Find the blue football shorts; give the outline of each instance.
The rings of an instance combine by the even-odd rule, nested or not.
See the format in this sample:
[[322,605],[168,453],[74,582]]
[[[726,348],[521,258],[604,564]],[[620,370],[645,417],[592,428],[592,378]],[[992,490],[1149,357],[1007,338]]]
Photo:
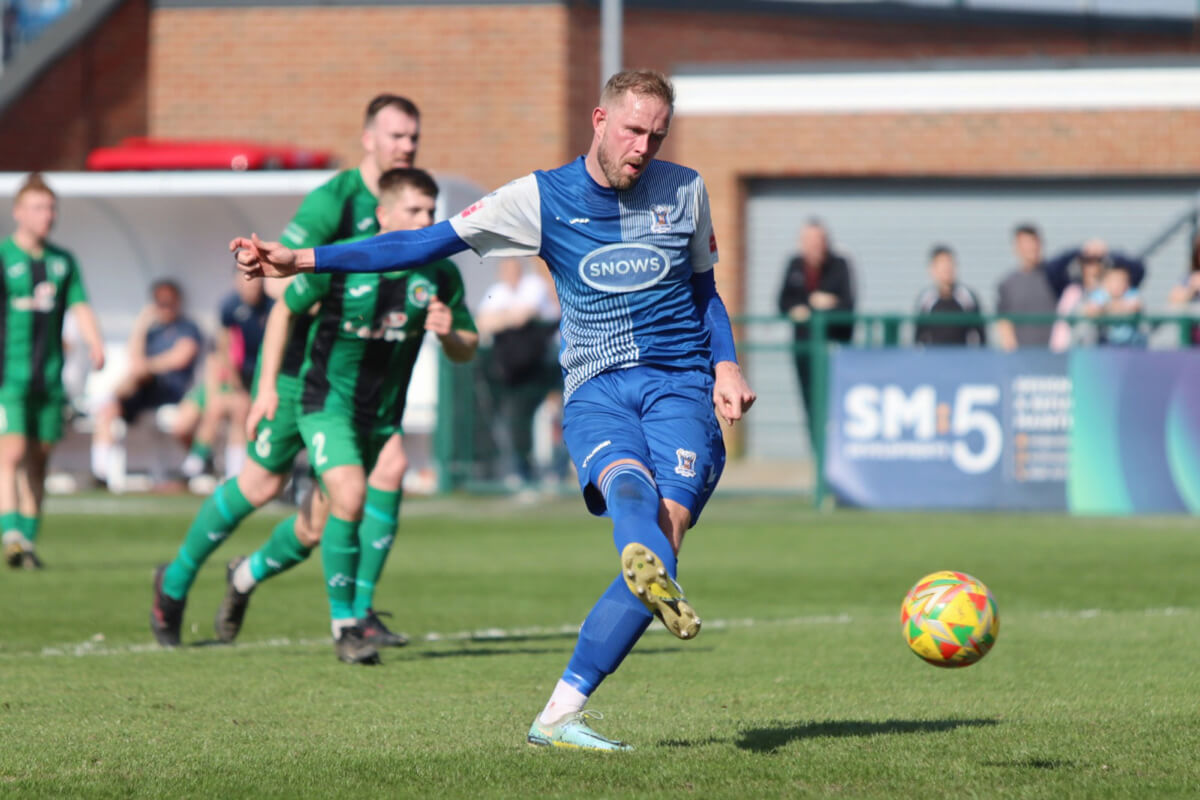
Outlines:
[[726,462],[723,436],[713,408],[713,377],[696,370],[675,370],[647,365],[605,372],[588,380],[571,395],[564,408],[563,436],[577,472],[587,507],[592,514],[605,515],[606,504],[598,489],[600,475],[609,464],[622,459],[635,459],[649,468],[662,496],[689,508],[693,526],[717,484]]

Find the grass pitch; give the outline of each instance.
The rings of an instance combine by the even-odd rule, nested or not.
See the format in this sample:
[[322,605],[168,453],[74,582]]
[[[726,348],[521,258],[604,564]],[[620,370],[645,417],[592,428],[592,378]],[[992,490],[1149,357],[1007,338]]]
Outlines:
[[[154,647],[147,625],[152,566],[172,556],[196,502],[61,500],[52,505],[40,543],[47,571],[0,573],[0,796],[33,797],[826,797],[1157,797],[1200,793],[1200,718],[1197,714],[1197,530],[1191,519],[1078,520],[1055,516],[811,513],[794,501],[717,497],[684,548],[680,579],[707,623],[696,642],[679,642],[656,626],[591,701],[605,716],[596,729],[636,744],[633,754],[606,754],[530,749],[523,736],[569,657],[577,625],[618,567],[605,521],[590,520],[576,500],[519,508],[498,500],[406,501],[399,536],[376,601],[416,640],[405,650],[385,651],[381,668],[351,667],[334,660],[317,558],[257,591],[238,645],[206,647],[228,557],[257,548],[276,518],[266,513],[247,522],[200,575],[185,618],[186,647],[168,653]],[[989,584],[1002,616],[998,645],[981,663],[962,671],[933,669],[909,654],[899,632],[898,604],[917,577],[944,568],[968,571]]]

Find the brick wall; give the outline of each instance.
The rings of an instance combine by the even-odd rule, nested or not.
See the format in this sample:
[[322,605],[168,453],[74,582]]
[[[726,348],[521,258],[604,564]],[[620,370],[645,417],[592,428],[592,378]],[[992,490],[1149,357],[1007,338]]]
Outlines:
[[[133,0],[58,64],[4,118],[0,131],[0,169],[79,169],[89,148],[137,132],[166,137],[247,138],[332,149],[346,166],[358,163],[361,109],[373,94],[386,90],[409,94],[424,110],[421,164],[438,172],[458,174],[490,188],[536,168],[557,165],[586,150],[591,138],[590,115],[600,86],[598,5],[574,0],[560,4],[207,8],[147,7],[146,0]],[[740,305],[741,211],[745,179],[762,176],[1021,174],[1196,174],[1200,169],[1188,138],[1199,120],[1190,112],[1113,113],[680,117],[662,155],[700,168],[709,184],[724,260],[717,276],[735,308]],[[1138,33],[1080,26],[949,25],[803,15],[789,11],[746,13],[652,10],[630,3],[625,12],[625,62],[675,72],[685,65],[799,61],[1197,53],[1197,34]]]
[[565,158],[565,118],[566,12],[560,5],[495,6],[190,9],[158,9],[153,16],[149,103],[151,134],[169,137],[235,137],[332,149],[347,167],[361,160],[360,136],[363,110],[371,97],[384,90],[408,95],[422,108],[422,142],[418,163],[431,170],[458,174],[490,187]]
[[86,155],[93,147],[112,144],[127,136],[144,135],[147,129],[146,82],[150,12],[146,0],[126,2],[62,58],[52,65],[0,118],[0,170],[69,170],[82,168]]

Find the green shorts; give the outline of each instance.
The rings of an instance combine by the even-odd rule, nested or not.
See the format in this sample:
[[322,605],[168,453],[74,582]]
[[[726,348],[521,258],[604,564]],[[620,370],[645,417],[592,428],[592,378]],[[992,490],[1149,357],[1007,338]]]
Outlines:
[[390,437],[400,432],[399,426],[376,426],[365,430],[356,427],[347,414],[334,411],[320,411],[300,416],[299,422],[300,432],[308,451],[310,464],[318,477],[330,469],[339,466],[360,465],[368,472],[373,468],[379,454]]
[[[201,411],[205,410],[207,399],[206,383],[200,382],[193,386],[183,398],[184,402],[193,402]],[[221,382],[218,387],[219,394],[224,395],[232,394],[235,390],[233,384],[226,382]]]
[[277,381],[279,401],[273,420],[262,419],[257,426],[255,439],[247,443],[247,456],[273,474],[282,475],[288,474],[296,457],[304,445],[297,422],[299,410],[299,383],[296,379],[281,375]]
[[32,394],[0,392],[0,435],[22,435],[30,439],[50,443],[59,441],[63,436],[65,398],[58,394]]

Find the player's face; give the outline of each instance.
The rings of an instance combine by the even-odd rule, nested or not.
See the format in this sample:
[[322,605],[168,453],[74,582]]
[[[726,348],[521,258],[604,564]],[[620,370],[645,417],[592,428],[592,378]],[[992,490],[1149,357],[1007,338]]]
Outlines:
[[406,186],[398,191],[389,193],[382,199],[377,211],[381,232],[387,232],[422,229],[433,224],[436,204],[436,199],[410,186]]
[[630,91],[609,106],[598,109],[594,116],[595,131],[600,137],[597,153],[598,163],[609,185],[616,190],[626,190],[634,185],[656,155],[668,133],[671,116],[670,106],[656,97],[638,95]]
[[14,207],[13,216],[18,228],[26,234],[39,241],[44,240],[48,235],[54,224],[56,217],[56,203],[53,196],[43,191],[28,191],[20,197]]
[[372,157],[381,174],[391,169],[401,167],[410,167],[414,165],[418,147],[420,130],[419,121],[395,107],[388,106],[380,110],[363,134],[363,147]]

